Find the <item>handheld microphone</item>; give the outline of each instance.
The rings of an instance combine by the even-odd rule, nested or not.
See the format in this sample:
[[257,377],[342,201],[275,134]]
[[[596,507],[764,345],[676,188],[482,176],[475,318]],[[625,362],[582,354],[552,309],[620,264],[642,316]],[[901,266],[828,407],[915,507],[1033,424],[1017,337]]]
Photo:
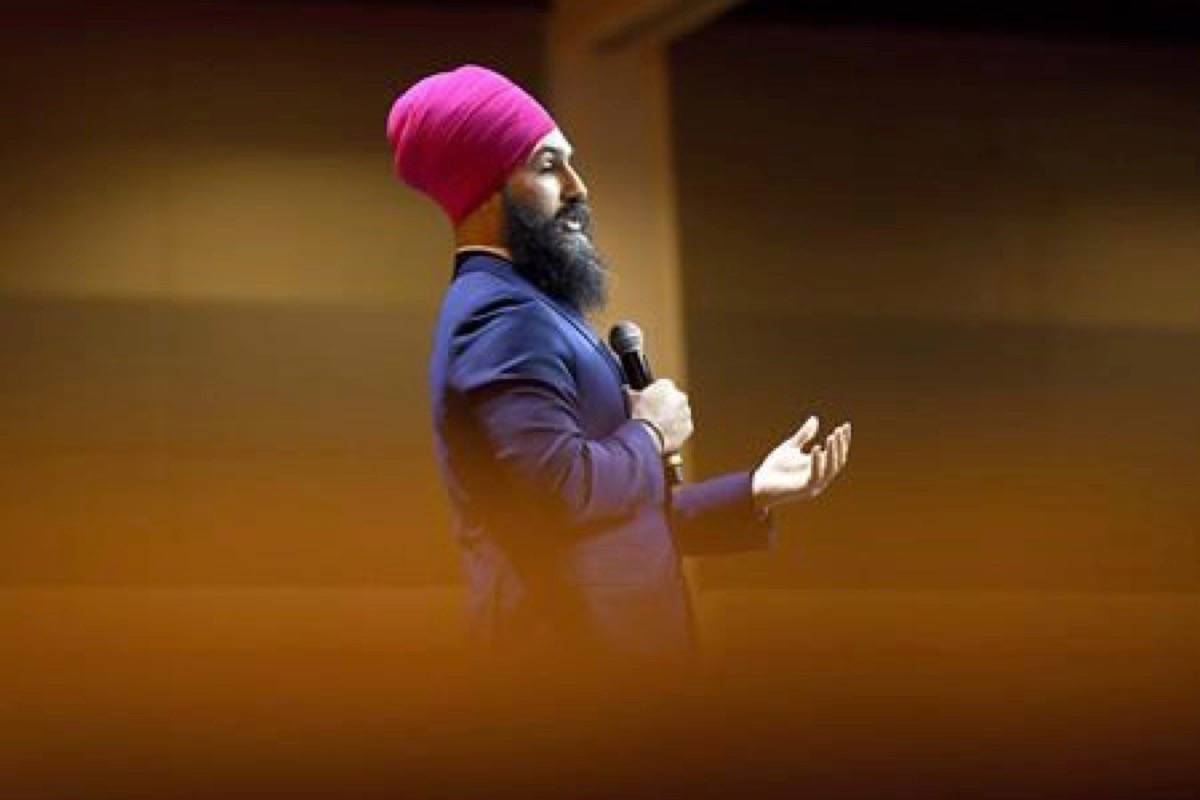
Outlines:
[[[622,321],[614,325],[610,330],[609,341],[610,345],[618,357],[626,380],[632,389],[637,390],[643,389],[655,380],[648,360],[643,349],[643,338],[641,328],[631,321]],[[668,479],[671,485],[678,485],[684,481],[682,456],[676,452],[664,455],[666,463]]]

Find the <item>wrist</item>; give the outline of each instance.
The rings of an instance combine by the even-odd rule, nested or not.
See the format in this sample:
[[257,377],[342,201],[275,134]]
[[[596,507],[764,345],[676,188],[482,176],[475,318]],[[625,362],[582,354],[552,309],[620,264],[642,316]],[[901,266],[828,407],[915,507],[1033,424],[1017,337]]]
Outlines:
[[755,509],[761,513],[767,512],[770,508],[770,504],[767,493],[761,484],[759,478],[760,467],[757,467],[751,471],[750,479],[751,489],[751,497]]
[[660,454],[664,454],[666,450],[665,436],[662,430],[654,423],[650,420],[645,418],[638,417],[633,419],[644,425],[651,433]]

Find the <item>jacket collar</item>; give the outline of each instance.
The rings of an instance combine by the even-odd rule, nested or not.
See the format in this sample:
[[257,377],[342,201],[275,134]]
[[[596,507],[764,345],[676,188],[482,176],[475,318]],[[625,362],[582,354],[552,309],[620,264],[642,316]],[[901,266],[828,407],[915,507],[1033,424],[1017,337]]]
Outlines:
[[487,251],[466,249],[456,253],[453,279],[475,272],[486,272],[512,284],[523,288],[564,318],[582,334],[604,358],[615,371],[619,381],[624,382],[623,371],[609,347],[601,341],[578,309],[545,293],[517,272],[511,262]]

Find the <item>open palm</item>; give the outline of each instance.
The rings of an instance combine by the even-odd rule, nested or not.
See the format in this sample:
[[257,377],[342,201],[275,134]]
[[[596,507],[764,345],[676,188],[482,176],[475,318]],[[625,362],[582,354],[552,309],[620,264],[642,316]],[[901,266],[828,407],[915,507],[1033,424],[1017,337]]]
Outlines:
[[752,482],[755,501],[760,507],[766,508],[783,503],[812,498],[824,491],[844,467],[848,459],[852,430],[849,422],[843,423],[827,435],[822,445],[814,445],[808,452],[803,449],[813,441],[819,428],[819,420],[812,415],[797,432],[773,449],[754,472]]

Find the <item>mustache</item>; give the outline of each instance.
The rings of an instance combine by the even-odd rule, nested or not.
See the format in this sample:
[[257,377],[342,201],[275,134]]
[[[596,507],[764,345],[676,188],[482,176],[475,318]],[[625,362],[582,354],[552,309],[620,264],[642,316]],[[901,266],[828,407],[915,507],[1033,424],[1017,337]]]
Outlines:
[[591,231],[592,217],[590,208],[586,201],[573,201],[561,209],[555,216],[555,221],[559,223],[572,222],[577,222],[584,231]]

